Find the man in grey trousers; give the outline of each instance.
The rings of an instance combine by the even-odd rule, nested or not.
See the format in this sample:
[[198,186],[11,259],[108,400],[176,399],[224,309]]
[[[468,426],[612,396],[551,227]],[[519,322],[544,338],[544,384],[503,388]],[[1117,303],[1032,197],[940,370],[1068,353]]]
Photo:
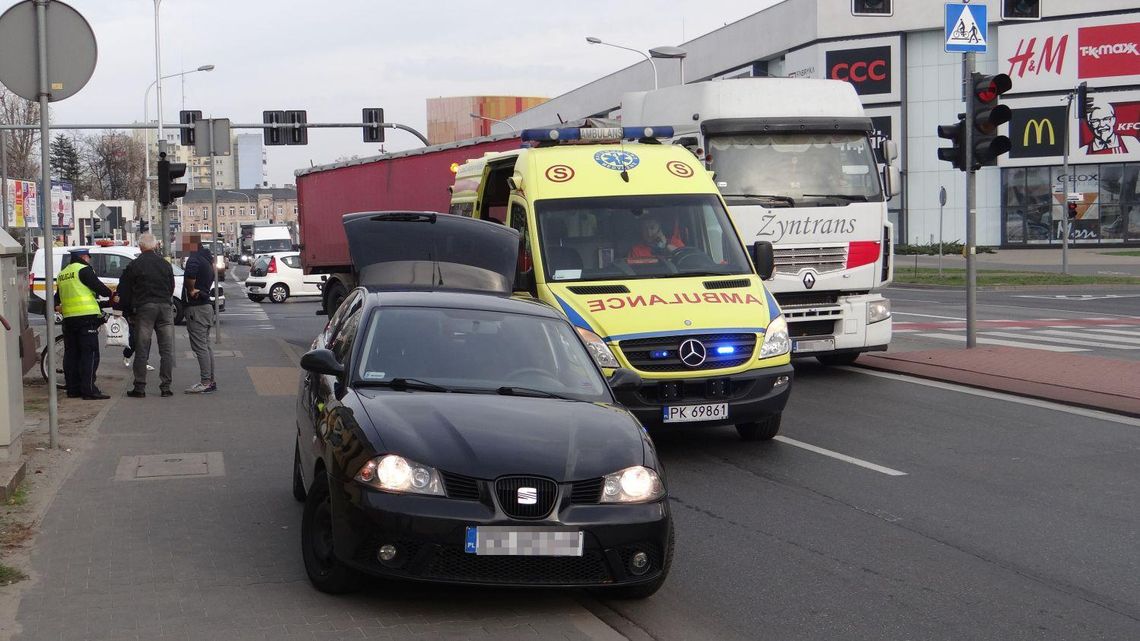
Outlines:
[[209,333],[215,322],[214,312],[210,293],[214,284],[215,272],[214,259],[208,247],[201,244],[199,235],[191,235],[184,248],[190,253],[186,261],[182,296],[186,324],[191,347],[198,360],[200,371],[200,381],[184,391],[189,394],[213,393],[217,388],[214,378],[214,358]]
[[133,322],[132,337],[135,342],[135,355],[133,363],[134,385],[127,395],[133,398],[145,398],[147,365],[153,337],[157,336],[160,356],[159,378],[161,397],[173,396],[171,389],[173,364],[174,322],[172,306],[174,291],[174,277],[171,265],[154,251],[158,242],[153,234],[147,233],[139,236],[138,243],[142,253],[124,269],[118,288],[125,313]]

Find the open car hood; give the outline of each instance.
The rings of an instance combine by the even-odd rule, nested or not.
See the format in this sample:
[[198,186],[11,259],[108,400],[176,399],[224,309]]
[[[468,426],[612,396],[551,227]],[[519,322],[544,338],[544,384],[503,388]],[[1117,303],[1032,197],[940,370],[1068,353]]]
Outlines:
[[347,214],[342,218],[350,254],[360,285],[409,289],[446,289],[487,291],[508,294],[512,291],[519,249],[519,233],[513,229],[497,223],[442,213],[396,211]]

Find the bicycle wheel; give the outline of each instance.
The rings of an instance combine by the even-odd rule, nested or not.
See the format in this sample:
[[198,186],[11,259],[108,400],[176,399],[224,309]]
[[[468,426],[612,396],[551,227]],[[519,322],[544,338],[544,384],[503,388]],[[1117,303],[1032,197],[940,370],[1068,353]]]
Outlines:
[[[56,336],[54,344],[54,361],[56,376],[56,383],[57,389],[66,389],[66,385],[63,368],[64,348],[64,342],[62,334]],[[41,374],[46,383],[49,381],[47,365],[47,352],[49,347],[45,346],[41,352],[40,359],[40,368]]]

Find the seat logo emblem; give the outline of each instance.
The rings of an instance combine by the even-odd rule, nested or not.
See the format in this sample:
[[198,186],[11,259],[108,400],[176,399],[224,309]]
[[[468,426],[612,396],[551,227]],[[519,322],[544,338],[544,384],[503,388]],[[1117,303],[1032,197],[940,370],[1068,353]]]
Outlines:
[[517,503],[520,505],[533,505],[537,504],[537,489],[532,487],[520,487],[517,491]]
[[802,281],[806,289],[810,289],[813,287],[816,281],[816,278],[813,272],[808,271],[804,276]]
[[690,367],[697,367],[704,363],[707,357],[707,350],[703,343],[694,339],[688,339],[681,343],[679,350],[679,356],[681,361],[686,365]]

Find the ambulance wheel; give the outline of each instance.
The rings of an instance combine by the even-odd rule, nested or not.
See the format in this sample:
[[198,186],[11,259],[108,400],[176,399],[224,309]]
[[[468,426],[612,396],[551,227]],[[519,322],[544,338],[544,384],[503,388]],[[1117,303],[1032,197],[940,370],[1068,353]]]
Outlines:
[[828,366],[838,366],[853,365],[859,356],[858,352],[853,353],[829,354],[816,356],[817,360],[823,365]]
[[770,440],[776,436],[779,430],[781,422],[781,414],[775,414],[759,421],[740,424],[735,425],[741,439],[745,441],[761,441]]

